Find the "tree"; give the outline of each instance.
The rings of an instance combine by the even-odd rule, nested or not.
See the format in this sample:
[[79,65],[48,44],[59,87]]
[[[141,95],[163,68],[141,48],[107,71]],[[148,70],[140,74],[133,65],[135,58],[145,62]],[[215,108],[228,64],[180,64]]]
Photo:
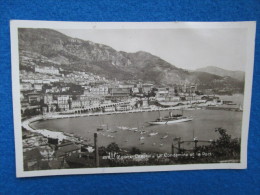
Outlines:
[[103,146],[102,146],[98,148],[99,155],[102,156],[106,156],[107,154],[107,149]]
[[107,147],[107,151],[110,153],[111,157],[114,157],[116,153],[118,153],[120,150],[119,146],[114,142],[110,143]]
[[240,156],[240,140],[238,139],[231,139],[231,135],[227,134],[227,130],[222,128],[216,128],[215,131],[216,133],[217,131],[220,135],[220,137],[215,141],[211,144],[211,147],[213,152],[216,156],[217,157],[235,157]]
[[137,154],[141,154],[141,153],[140,149],[139,149],[135,147],[133,147],[130,153],[133,155]]

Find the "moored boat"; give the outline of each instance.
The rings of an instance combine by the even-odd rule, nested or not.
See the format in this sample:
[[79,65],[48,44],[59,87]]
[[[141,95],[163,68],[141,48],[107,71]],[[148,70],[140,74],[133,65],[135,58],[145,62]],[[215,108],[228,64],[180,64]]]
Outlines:
[[154,136],[158,134],[158,132],[153,132],[148,135],[150,136]]
[[159,117],[157,120],[148,122],[149,124],[154,125],[162,125],[173,124],[177,123],[184,122],[192,121],[194,119],[191,117],[186,117],[182,115],[184,114],[181,114],[173,115],[172,112],[170,112],[168,117],[163,117],[165,118]]

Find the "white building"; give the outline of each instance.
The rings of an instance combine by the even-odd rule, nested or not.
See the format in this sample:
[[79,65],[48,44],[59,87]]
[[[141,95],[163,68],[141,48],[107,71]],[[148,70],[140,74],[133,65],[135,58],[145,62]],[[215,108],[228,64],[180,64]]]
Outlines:
[[20,90],[23,91],[32,90],[33,88],[31,83],[21,83],[20,86]]
[[47,74],[58,75],[59,74],[59,70],[51,66],[52,67],[48,67],[44,66],[45,67],[36,66],[35,68],[35,72]]

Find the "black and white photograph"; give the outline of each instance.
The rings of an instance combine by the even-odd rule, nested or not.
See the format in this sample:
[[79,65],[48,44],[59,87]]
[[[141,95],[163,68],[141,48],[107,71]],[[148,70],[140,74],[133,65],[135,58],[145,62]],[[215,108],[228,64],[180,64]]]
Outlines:
[[254,56],[255,22],[108,22],[68,22],[22,21],[15,20],[11,23],[12,75],[15,144],[16,148],[16,167],[17,177],[75,174],[163,171],[209,169],[245,169],[247,165],[247,139],[249,123]]

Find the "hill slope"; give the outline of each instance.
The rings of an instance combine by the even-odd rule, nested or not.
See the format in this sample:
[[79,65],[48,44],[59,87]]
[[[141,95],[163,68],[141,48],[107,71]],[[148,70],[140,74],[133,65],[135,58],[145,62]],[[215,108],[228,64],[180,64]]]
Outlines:
[[19,29],[19,47],[20,67],[30,66],[32,69],[34,65],[43,66],[52,66],[61,67],[66,70],[77,71],[86,71],[95,73],[112,79],[116,78],[119,80],[141,80],[145,82],[151,82],[160,85],[170,85],[179,84],[183,82],[187,82],[196,83],[200,85],[204,85],[208,83],[222,83],[222,86],[241,87],[241,83],[229,77],[218,76],[203,72],[191,72],[178,68],[158,57],[143,51],[132,53],[120,52],[108,46],[78,39],[69,37],[57,31],[49,29]]
[[228,76],[238,80],[240,81],[244,81],[245,73],[242,71],[233,71],[227,70],[220,68],[212,66],[207,66],[209,67],[201,68],[197,69],[196,71],[209,73],[224,77],[224,76]]

